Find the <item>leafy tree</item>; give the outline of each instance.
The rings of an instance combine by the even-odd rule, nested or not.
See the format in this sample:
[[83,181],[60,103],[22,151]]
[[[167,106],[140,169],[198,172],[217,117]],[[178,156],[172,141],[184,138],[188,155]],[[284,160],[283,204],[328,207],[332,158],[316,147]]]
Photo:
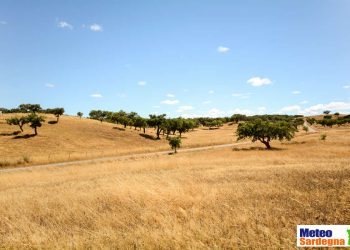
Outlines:
[[330,110],[326,110],[322,112],[324,113],[323,114],[327,115],[331,113],[331,111]]
[[47,109],[46,112],[47,113],[55,115],[57,119],[57,123],[59,121],[59,117],[64,114],[65,111],[64,108],[55,108],[51,109]]
[[23,116],[19,118],[17,117],[13,117],[6,120],[7,122],[7,124],[12,125],[18,125],[22,133],[23,131],[23,127],[27,122],[28,124],[28,119],[25,117]]
[[19,106],[19,110],[24,113],[35,113],[41,111],[42,109],[40,105],[41,104],[22,104],[20,105]]
[[145,133],[145,130],[147,126],[147,122],[146,119],[138,116],[138,117],[135,118],[134,124],[135,128],[140,128],[140,131],[142,127],[143,129],[143,133]]
[[102,123],[107,117],[109,112],[100,110],[93,110],[91,111],[90,111],[89,115],[91,119],[99,120]]
[[231,116],[230,120],[233,122],[238,123],[238,122],[247,120],[247,116],[242,114],[235,114]]
[[292,123],[285,121],[278,121],[276,122],[264,121],[260,119],[256,119],[248,122],[240,123],[237,129],[236,133],[239,140],[247,138],[251,138],[253,142],[258,140],[264,144],[268,150],[271,148],[270,144],[271,140],[275,140],[277,139],[281,140],[285,139],[289,140],[295,136],[296,129]]
[[168,138],[169,144],[174,151],[174,153],[177,153],[177,149],[181,147],[181,144],[182,142],[180,137],[170,137]]
[[336,116],[339,116],[340,114],[341,113],[337,112],[333,114]]
[[81,119],[83,115],[83,113],[81,112],[77,112],[77,116],[81,117],[79,118]]
[[160,134],[162,130],[162,126],[163,124],[166,120],[166,114],[161,114],[163,115],[149,115],[148,125],[156,129],[157,139],[160,139]]
[[26,118],[30,124],[30,127],[34,129],[35,135],[39,134],[37,132],[37,128],[42,126],[42,122],[46,122],[45,121],[44,117],[36,115],[37,114],[31,113],[33,114],[28,115]]

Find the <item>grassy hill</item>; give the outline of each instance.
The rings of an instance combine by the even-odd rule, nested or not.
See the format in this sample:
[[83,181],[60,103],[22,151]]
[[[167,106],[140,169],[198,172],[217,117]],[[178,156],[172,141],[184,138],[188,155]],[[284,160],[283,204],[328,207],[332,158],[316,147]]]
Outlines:
[[[48,122],[57,120],[53,115],[45,115],[46,121],[44,125],[38,129],[38,136],[31,137],[33,131],[27,124],[24,128],[24,132],[15,136],[13,132],[18,131],[19,127],[6,124],[6,118],[21,115],[19,114],[5,114],[0,117],[0,166],[31,164],[39,163],[56,162],[79,159],[94,158],[96,157],[165,150],[169,149],[168,143],[163,136],[162,140],[156,140],[152,139],[155,135],[154,129],[150,128],[146,130],[146,135],[141,131],[128,128],[125,129],[119,125],[88,119],[80,119],[76,117],[66,116],[61,116],[58,124],[49,124]],[[232,143],[235,138],[234,136],[235,126],[225,126],[219,129],[211,130],[204,128],[196,129],[187,133],[183,134],[183,147],[191,147],[217,144]]]

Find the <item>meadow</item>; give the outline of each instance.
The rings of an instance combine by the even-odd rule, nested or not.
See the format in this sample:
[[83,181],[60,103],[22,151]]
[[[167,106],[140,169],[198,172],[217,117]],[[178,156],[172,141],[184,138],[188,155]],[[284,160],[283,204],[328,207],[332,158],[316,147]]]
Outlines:
[[[273,142],[274,150],[265,150],[260,142],[231,148],[134,159],[111,161],[95,164],[85,164],[66,167],[50,167],[42,169],[9,173],[0,173],[0,248],[45,249],[107,249],[280,249],[290,249],[296,247],[296,225],[301,224],[350,224],[350,194],[350,127],[319,128],[317,133],[299,132],[293,140],[288,142]],[[188,133],[184,137],[197,136],[207,143],[232,142],[234,129],[230,125],[206,134],[206,130]],[[93,128],[97,126],[104,128],[99,133],[111,133],[117,137],[119,132],[112,129],[112,125],[86,121]],[[165,147],[165,141],[146,141],[152,143],[152,149]],[[58,126],[73,126],[68,124],[71,118],[67,117]],[[39,132],[38,141],[45,137],[45,126]],[[319,138],[321,133],[327,133],[327,139],[323,142]],[[140,143],[144,138],[137,134],[129,140],[138,139]],[[80,145],[86,144],[84,150],[95,147],[82,141]],[[215,133],[228,134],[218,140]],[[74,143],[73,137],[66,145],[79,145]],[[136,132],[127,129],[132,137]],[[79,135],[85,135],[84,131],[78,131]],[[121,143],[116,140],[114,146]],[[30,147],[16,145],[26,149]],[[62,135],[59,142],[64,141]]]

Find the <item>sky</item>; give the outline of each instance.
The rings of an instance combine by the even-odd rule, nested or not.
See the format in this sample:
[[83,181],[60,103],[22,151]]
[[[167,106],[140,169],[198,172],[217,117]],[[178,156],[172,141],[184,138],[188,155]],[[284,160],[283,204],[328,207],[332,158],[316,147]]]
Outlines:
[[235,113],[251,114],[300,114],[309,115],[321,113],[325,110],[350,114],[350,0],[267,0],[203,0],[199,1],[179,0],[138,0],[92,1],[0,0],[0,107],[13,108],[22,103],[40,103],[44,108],[64,107],[67,114],[75,115],[79,110],[86,115],[93,109],[135,111],[143,116],[166,113],[169,117],[220,116],[229,116]]

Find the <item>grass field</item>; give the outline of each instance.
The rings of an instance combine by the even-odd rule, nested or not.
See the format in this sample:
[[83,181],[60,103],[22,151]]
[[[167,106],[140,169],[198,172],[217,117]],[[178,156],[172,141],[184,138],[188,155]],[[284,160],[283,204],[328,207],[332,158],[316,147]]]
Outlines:
[[[0,248],[95,249],[109,248],[122,249],[266,249],[291,249],[296,247],[296,224],[350,224],[350,128],[341,128],[323,129],[318,133],[310,134],[300,133],[293,141],[282,143],[274,141],[275,150],[265,151],[259,143],[233,149],[225,149],[169,155],[141,159],[114,161],[98,164],[80,165],[61,168],[48,168],[28,172],[0,173]],[[116,131],[108,124],[100,124],[93,121],[85,121],[93,128],[100,126],[104,128],[101,133],[115,133],[116,138],[121,131]],[[59,126],[68,126],[70,119],[76,119],[66,117]],[[319,141],[320,132],[328,135],[326,141]],[[162,148],[162,141],[146,141]],[[133,138],[143,140],[136,133],[127,131]],[[38,140],[45,135],[45,126],[39,133]]]
[[[38,136],[32,137],[25,137],[33,134],[33,130],[29,126],[25,126],[24,132],[17,136],[12,133],[19,130],[18,126],[11,126],[6,123],[6,118],[17,116],[13,114],[5,114],[0,117],[0,166],[4,167],[16,165],[29,165],[34,164],[65,161],[116,155],[120,155],[134,153],[151,152],[170,149],[166,140],[154,140],[147,136],[156,137],[154,129],[146,129],[146,136],[143,136],[143,131],[135,130],[128,127],[125,129],[119,125],[87,119],[80,119],[76,117],[62,116],[58,124],[48,124],[48,121],[54,121],[57,119],[52,115],[46,115],[46,121],[44,125],[38,129]],[[183,135],[183,147],[190,147],[231,143],[236,140],[234,134],[236,125],[226,126],[215,130],[210,130],[207,128],[199,128],[184,134]]]

